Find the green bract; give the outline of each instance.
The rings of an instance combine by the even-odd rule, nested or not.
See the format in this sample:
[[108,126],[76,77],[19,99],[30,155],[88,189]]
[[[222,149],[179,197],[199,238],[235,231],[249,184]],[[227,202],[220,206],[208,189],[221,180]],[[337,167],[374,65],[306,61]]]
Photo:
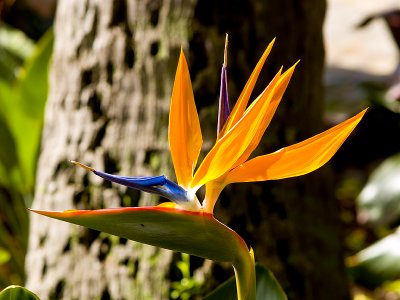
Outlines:
[[50,217],[122,237],[142,243],[186,253],[216,261],[231,263],[234,267],[238,280],[237,285],[241,295],[240,299],[254,299],[255,284],[254,261],[252,254],[243,240],[238,234],[214,218],[212,214],[188,211],[171,207],[157,206],[153,207],[137,207],[91,210],[72,210],[63,212],[32,210],[34,212]]

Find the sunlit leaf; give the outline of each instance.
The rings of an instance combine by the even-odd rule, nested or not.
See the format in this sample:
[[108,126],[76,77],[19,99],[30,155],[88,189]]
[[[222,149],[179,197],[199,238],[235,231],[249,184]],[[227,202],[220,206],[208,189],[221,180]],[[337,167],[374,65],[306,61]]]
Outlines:
[[9,83],[13,82],[18,74],[23,63],[28,57],[32,55],[34,48],[34,42],[30,39],[21,31],[17,29],[11,27],[6,24],[1,22],[0,25],[0,80],[4,80]]
[[22,61],[31,56],[34,50],[35,44],[34,46],[34,41],[27,37],[25,33],[22,31],[12,27],[2,22],[0,25],[0,46],[1,48],[17,57]]
[[400,232],[399,228],[396,232],[380,240],[353,256],[349,260],[350,273],[356,282],[371,287],[376,287],[382,284],[383,282],[395,279],[400,278]]
[[30,116],[34,118],[42,119],[44,114],[44,106],[46,102],[48,86],[48,72],[49,64],[52,53],[54,36],[52,30],[49,30],[39,41],[32,56],[28,58],[24,65],[24,67],[17,80],[17,89],[20,91],[19,100],[25,111],[26,115]]
[[400,154],[397,154],[387,159],[382,163],[381,163],[371,175],[368,181],[359,195],[357,199],[359,210],[359,219],[364,222],[372,224],[388,224],[400,219]]
[[36,163],[41,133],[43,122],[44,108],[47,96],[48,82],[47,83],[48,67],[52,50],[53,38],[51,30],[41,40],[38,44],[32,56],[25,63],[19,76],[10,90],[4,82],[0,82],[0,111],[10,130],[14,139],[16,147],[16,151],[26,187],[29,189],[33,188]]

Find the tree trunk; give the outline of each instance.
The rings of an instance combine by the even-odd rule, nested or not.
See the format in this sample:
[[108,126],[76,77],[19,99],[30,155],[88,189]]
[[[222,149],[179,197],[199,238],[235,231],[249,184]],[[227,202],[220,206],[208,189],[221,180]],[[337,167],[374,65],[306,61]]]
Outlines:
[[[261,183],[232,185],[221,195],[216,214],[221,220],[240,233],[255,250],[256,260],[271,268],[282,284],[290,299],[304,300],[309,299],[350,299],[346,273],[343,261],[342,242],[342,231],[337,203],[334,197],[334,186],[329,168],[326,167],[309,175],[293,179]],[[267,61],[268,79],[272,78],[282,64],[287,68],[300,59],[300,63],[297,68],[278,111],[266,133],[263,143],[258,150],[258,154],[265,154],[310,137],[324,130],[322,121],[323,109],[323,89],[322,82],[324,55],[322,28],[326,5],[324,0],[293,1],[289,0],[275,1],[256,1],[236,2],[222,7],[212,1],[201,1],[203,10],[198,9],[194,19],[200,24],[206,27],[210,21],[209,12],[213,12],[214,19],[223,19],[222,29],[232,33],[228,75],[235,85],[230,91],[230,96],[240,90],[266,45],[274,37],[278,37],[270,57]],[[259,79],[262,89],[268,81],[263,77]]]
[[[55,27],[55,45],[50,77],[51,89],[48,101],[42,147],[38,169],[34,208],[64,210],[74,208],[83,209],[154,204],[156,199],[144,194],[114,186],[70,164],[69,159],[78,160],[107,172],[131,175],[149,175],[169,172],[169,155],[167,149],[167,128],[169,103],[175,69],[175,62],[181,46],[187,47],[188,36],[187,27],[193,11],[193,3],[189,1],[97,1],[65,0],[58,3]],[[29,253],[27,258],[28,286],[43,299],[168,299],[169,284],[168,279],[172,252],[136,243],[65,223],[32,215]]]
[[[56,40],[51,73],[51,88],[47,108],[34,205],[37,209],[92,209],[106,207],[148,205],[157,201],[147,195],[111,185],[67,164],[70,158],[109,172],[135,176],[165,173],[170,175],[171,166],[167,144],[167,129],[169,100],[180,46],[189,47],[188,60],[205,139],[215,140],[216,104],[225,31],[231,35],[228,62],[231,100],[236,99],[263,50],[273,37],[277,35],[277,43],[256,90],[261,91],[283,63],[286,68],[302,59],[259,153],[265,153],[311,136],[322,130],[322,79],[323,61],[322,26],[325,10],[325,0],[289,1],[233,1],[125,0],[100,2],[96,1],[60,0],[58,4],[55,32]],[[291,299],[349,299],[341,249],[341,230],[328,169],[324,169],[316,174],[280,182],[232,185],[222,194],[215,216],[239,232],[255,250],[256,258],[275,272]],[[27,260],[28,286],[44,299],[167,299],[172,258],[171,252],[135,243],[39,216],[32,216],[29,252]],[[207,281],[208,288],[227,274],[216,264],[213,269],[214,281]]]

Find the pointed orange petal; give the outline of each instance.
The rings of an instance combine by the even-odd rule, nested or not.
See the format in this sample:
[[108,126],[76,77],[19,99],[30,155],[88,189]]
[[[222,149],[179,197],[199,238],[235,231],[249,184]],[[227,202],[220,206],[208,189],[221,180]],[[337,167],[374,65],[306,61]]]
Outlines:
[[268,107],[272,99],[276,97],[281,97],[293,73],[294,67],[292,67],[279,78],[271,91],[256,99],[249,107],[241,119],[220,139],[216,143],[207,155],[199,167],[194,176],[191,187],[197,188],[208,182],[213,180],[221,176],[231,169],[243,161],[240,161],[244,155],[248,155],[247,150],[250,145],[254,150],[252,142],[254,138],[265,131],[265,123],[271,116],[265,116],[269,112]]
[[198,116],[195,105],[191,82],[187,63],[183,52],[181,49],[171,100],[169,120],[169,144],[173,163],[178,183],[186,189],[189,185],[193,176],[193,171],[196,165],[199,154],[202,144],[202,136]]
[[228,130],[234,126],[243,115],[256,82],[263,65],[271,50],[276,39],[273,39],[264,52],[253,71],[243,90],[238,99],[224,127],[220,133],[218,138],[221,138]]
[[[261,123],[256,132],[251,142],[244,153],[242,155],[239,160],[235,163],[234,167],[242,163],[248,159],[248,158],[258,145],[273,117],[287,87],[292,76],[297,63],[294,65],[285,72],[273,86],[271,90],[266,89],[259,97],[264,98],[260,101],[267,101],[270,103],[266,109],[265,113],[262,114],[263,117]],[[250,107],[247,109],[251,109],[251,105]],[[280,71],[278,74],[280,74],[281,70]]]
[[345,121],[326,131],[299,143],[281,149],[273,153],[252,159],[239,166],[230,172],[225,179],[225,183],[261,181],[281,179],[303,175],[311,172],[319,168],[329,161],[360,121],[365,113],[366,109],[355,116]]

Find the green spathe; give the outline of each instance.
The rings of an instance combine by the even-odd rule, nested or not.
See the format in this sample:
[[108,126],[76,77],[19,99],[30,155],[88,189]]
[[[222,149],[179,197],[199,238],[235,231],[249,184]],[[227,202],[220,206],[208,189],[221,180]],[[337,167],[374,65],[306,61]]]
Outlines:
[[236,273],[240,300],[255,300],[255,282],[254,259],[243,239],[235,232],[214,218],[212,214],[188,211],[171,207],[156,206],[154,207],[135,207],[94,210],[73,210],[60,212],[36,210],[32,211],[43,215],[108,233],[143,243],[176,251],[182,252],[216,261],[232,263]]

